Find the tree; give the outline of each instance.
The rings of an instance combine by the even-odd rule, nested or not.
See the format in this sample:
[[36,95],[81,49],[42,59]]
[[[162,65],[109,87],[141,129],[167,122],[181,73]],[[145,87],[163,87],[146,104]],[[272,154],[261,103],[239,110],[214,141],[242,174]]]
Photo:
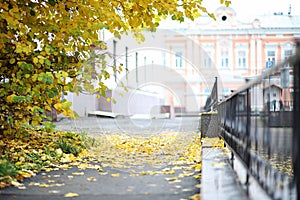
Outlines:
[[[106,66],[104,54],[97,58],[102,61],[102,71],[95,75],[92,71],[92,65],[85,61],[92,55],[93,47],[104,50],[106,46],[104,42],[98,39],[99,30],[107,29],[117,37],[124,33],[132,32],[137,35],[142,30],[147,29],[153,31],[159,26],[160,20],[169,16],[174,20],[184,21],[184,18],[193,19],[205,13],[213,17],[202,5],[202,0],[167,0],[163,1],[157,0],[100,0],[21,0],[2,0],[0,7],[0,106],[0,132],[15,130],[23,123],[31,121],[32,125],[38,125],[45,117],[45,113],[53,108],[67,116],[74,117],[74,112],[70,109],[71,103],[61,99],[65,92],[79,92],[84,88],[90,92],[98,92],[103,95],[106,87],[102,80],[109,78],[108,68],[112,67],[116,73],[122,69],[116,66]],[[93,78],[97,78],[99,83],[98,87],[93,87]],[[221,0],[221,4],[229,5],[230,1]]]

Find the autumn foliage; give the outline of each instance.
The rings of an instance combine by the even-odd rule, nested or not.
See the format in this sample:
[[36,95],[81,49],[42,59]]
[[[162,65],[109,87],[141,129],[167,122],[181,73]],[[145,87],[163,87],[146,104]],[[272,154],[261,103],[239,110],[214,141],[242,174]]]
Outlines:
[[[7,0],[1,2],[0,7],[0,114],[0,132],[17,129],[22,124],[26,122],[36,125],[42,122],[47,111],[54,109],[58,112],[70,117],[74,117],[70,102],[66,102],[62,97],[69,92],[80,92],[84,89],[90,92],[99,92],[100,96],[107,89],[103,81],[111,76],[108,73],[108,68],[113,68],[115,72],[122,69],[115,66],[107,66],[104,55],[99,57],[102,69],[95,75],[93,65],[88,60],[94,56],[94,47],[104,50],[107,46],[98,36],[99,31],[104,29],[109,31],[117,37],[124,33],[131,32],[138,34],[139,31],[147,29],[153,31],[159,26],[160,20],[169,16],[174,20],[184,21],[185,18],[193,19],[208,11],[201,4],[202,0],[185,0],[181,1],[167,0],[163,1],[153,0],[120,1],[116,0],[85,0],[77,1],[63,0],[59,1],[55,0]],[[97,79],[97,85],[95,86],[92,79]],[[228,6],[229,1],[220,1]]]

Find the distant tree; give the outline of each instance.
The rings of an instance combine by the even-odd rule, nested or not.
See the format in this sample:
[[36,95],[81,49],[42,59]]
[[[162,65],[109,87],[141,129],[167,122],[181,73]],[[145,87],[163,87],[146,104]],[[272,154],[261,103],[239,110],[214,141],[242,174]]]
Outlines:
[[[107,88],[102,81],[111,77],[107,69],[111,67],[116,72],[120,71],[122,67],[106,65],[104,54],[97,58],[101,60],[102,70],[96,75],[93,71],[93,64],[85,61],[92,56],[94,46],[105,51],[107,45],[99,39],[98,34],[100,30],[107,29],[117,37],[124,33],[133,32],[138,37],[139,32],[146,29],[152,31],[159,26],[159,22],[164,18],[171,16],[172,20],[184,21],[185,18],[194,19],[205,12],[214,18],[213,14],[208,13],[206,8],[202,6],[202,0],[120,0],[2,0],[0,6],[0,132],[15,130],[23,123],[31,121],[32,125],[40,124],[45,115],[46,111],[50,111],[54,107],[58,113],[62,113],[67,116],[74,117],[70,102],[61,99],[64,92],[80,92],[83,88],[91,93],[96,92],[103,96]],[[98,85],[94,87],[93,82],[94,78],[98,78]],[[221,0],[221,4],[229,5],[230,1]]]

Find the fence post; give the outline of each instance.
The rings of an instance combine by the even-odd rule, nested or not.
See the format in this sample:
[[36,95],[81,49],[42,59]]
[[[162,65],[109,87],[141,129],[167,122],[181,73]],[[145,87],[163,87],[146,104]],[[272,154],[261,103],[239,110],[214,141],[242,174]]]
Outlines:
[[[251,127],[251,102],[250,89],[249,87],[246,91],[246,107],[247,111],[246,134],[246,164],[248,169],[250,169],[250,155],[251,141],[250,137]],[[246,184],[245,182],[247,189],[247,193],[249,196],[249,173],[247,169],[246,180]],[[246,82],[250,81],[247,78]]]
[[293,102],[294,100],[293,109],[293,160],[294,174],[294,178],[296,186],[297,194],[297,199],[300,200],[300,124],[297,120],[300,116],[300,64],[300,41],[297,41],[296,48],[296,58],[294,62],[294,89]]

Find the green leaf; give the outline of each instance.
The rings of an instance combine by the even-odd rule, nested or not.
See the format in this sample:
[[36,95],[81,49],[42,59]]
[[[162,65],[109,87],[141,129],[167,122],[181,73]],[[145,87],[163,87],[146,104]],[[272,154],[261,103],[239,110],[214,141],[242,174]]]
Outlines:
[[47,59],[46,58],[45,63],[46,65],[51,66],[51,61]]
[[35,11],[31,10],[30,9],[30,14],[31,16],[35,16]]
[[54,6],[56,4],[55,0],[49,0],[49,4],[52,6]]
[[101,95],[104,97],[106,97],[106,91],[105,90],[101,90]]
[[67,109],[71,107],[72,106],[72,102],[71,102],[66,101],[62,103],[62,108]]
[[13,96],[12,100],[14,101],[12,102],[16,102],[19,103],[25,100],[25,97],[23,96]]

